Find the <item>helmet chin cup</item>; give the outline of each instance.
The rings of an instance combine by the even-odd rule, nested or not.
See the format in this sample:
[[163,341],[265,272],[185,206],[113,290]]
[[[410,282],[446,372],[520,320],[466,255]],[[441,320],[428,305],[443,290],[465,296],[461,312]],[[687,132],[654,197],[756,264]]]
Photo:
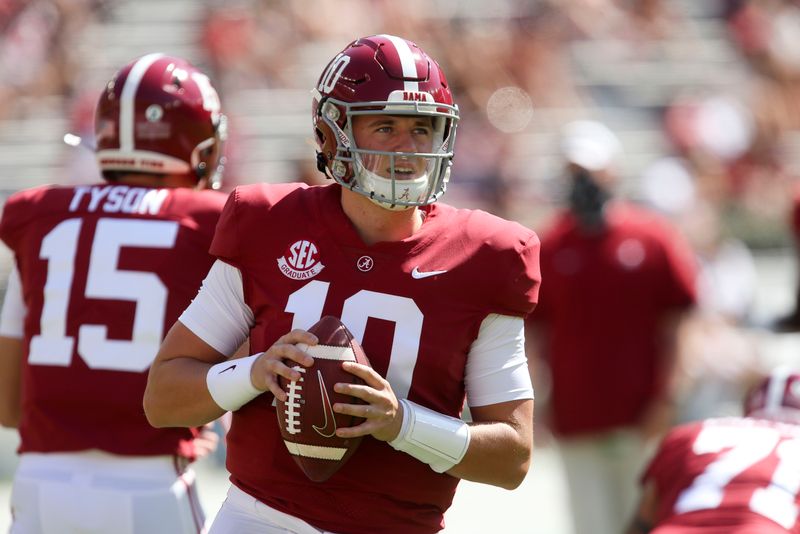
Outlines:
[[416,202],[401,202],[399,198],[414,199],[423,198],[430,187],[428,174],[409,180],[401,180],[385,178],[367,169],[357,162],[355,180],[357,184],[356,191],[368,197],[374,203],[386,209],[394,211],[404,211],[420,204]]

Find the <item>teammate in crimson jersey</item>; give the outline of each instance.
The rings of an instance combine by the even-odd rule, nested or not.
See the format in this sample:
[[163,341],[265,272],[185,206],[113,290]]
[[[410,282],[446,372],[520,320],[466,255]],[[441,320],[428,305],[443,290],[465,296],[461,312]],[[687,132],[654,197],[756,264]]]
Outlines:
[[800,505],[800,375],[780,366],[749,394],[745,404],[745,418],[714,418],[678,426],[667,435],[642,477],[643,494],[636,516],[629,529],[628,534],[763,534],[800,533],[799,511]]
[[217,94],[206,76],[182,59],[153,53],[122,67],[102,92],[96,110],[97,158],[106,183],[68,187],[44,186],[16,193],[7,200],[0,221],[0,237],[13,253],[15,261],[0,321],[2,424],[19,428],[21,456],[12,491],[13,533],[197,533],[204,529],[204,516],[197,500],[193,472],[186,466],[210,445],[200,428],[155,429],[148,424],[141,406],[149,367],[165,334],[194,296],[214,260],[208,251],[226,196],[207,187],[217,183],[224,123]]
[[694,301],[694,257],[688,245],[678,232],[656,214],[614,197],[622,143],[602,122],[578,120],[564,126],[560,142],[569,188],[568,207],[556,214],[553,223],[542,234],[541,276],[546,280],[537,309],[530,317],[532,347],[531,355],[540,357],[539,364],[548,368],[552,383],[547,422],[556,437],[566,473],[576,533],[613,534],[620,532],[635,503],[635,480],[646,458],[646,442],[668,428],[674,351],[680,319]]
[[[157,426],[201,424],[233,410],[227,462],[233,484],[210,532],[385,533],[427,533],[439,531],[461,477],[512,489],[521,483],[528,469],[532,447],[533,394],[524,353],[523,319],[535,306],[539,284],[538,239],[532,231],[480,211],[461,210],[435,202],[444,191],[450,168],[458,114],[440,66],[414,43],[394,36],[380,35],[355,40],[329,63],[316,86],[313,108],[319,167],[338,184],[312,187],[296,184],[238,187],[229,198],[211,248],[217,258],[199,294],[167,336],[152,368],[145,397],[146,416]],[[292,459],[280,435],[272,400],[287,397],[277,384],[277,376],[299,379],[291,364],[309,365],[312,359],[294,344],[317,342],[305,329],[327,314],[340,317],[364,347],[374,369],[346,362],[343,367],[366,382],[365,388],[336,384],[336,388],[365,402],[333,406],[335,411],[367,418],[362,425],[336,430],[340,437],[367,436],[349,462],[324,483],[310,482]],[[255,353],[232,366],[227,358],[247,336]],[[466,396],[474,423],[467,426],[459,417]]]

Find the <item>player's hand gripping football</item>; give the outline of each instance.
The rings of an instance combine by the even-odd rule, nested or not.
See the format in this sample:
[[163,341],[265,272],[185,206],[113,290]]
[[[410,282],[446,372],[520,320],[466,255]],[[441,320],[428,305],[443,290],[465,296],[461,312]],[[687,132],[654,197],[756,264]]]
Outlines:
[[254,387],[263,391],[269,391],[277,398],[282,401],[287,401],[287,392],[279,385],[278,377],[281,376],[290,381],[295,381],[301,378],[300,372],[291,368],[295,363],[309,368],[314,362],[312,357],[295,344],[317,345],[319,339],[313,334],[304,330],[296,329],[281,337],[257,359],[251,370],[251,381]]
[[365,404],[354,404],[334,403],[333,408],[334,412],[365,418],[364,422],[356,426],[337,428],[336,435],[343,438],[371,435],[380,441],[392,441],[401,431],[403,414],[401,406],[388,381],[368,366],[353,362],[343,362],[342,366],[344,370],[362,379],[366,384],[338,383],[333,387],[336,392],[355,397],[362,400]]

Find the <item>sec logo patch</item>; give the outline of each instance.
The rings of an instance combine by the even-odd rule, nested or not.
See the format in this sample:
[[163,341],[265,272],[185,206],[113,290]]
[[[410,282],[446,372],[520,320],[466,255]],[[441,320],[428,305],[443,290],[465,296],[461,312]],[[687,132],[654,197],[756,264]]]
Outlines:
[[312,278],[320,273],[325,267],[320,260],[320,255],[318,247],[312,242],[307,240],[299,240],[289,246],[285,254],[277,260],[278,265],[281,272],[290,279],[299,280],[306,280]]

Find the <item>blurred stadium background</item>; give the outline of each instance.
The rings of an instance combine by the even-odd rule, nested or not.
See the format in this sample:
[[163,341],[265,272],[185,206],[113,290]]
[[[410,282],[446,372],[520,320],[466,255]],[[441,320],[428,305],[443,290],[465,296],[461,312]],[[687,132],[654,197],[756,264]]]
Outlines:
[[[731,304],[709,297],[704,305],[735,328],[735,339],[747,339],[755,365],[763,368],[782,360],[800,364],[800,342],[795,334],[775,334],[765,327],[792,308],[797,277],[789,218],[800,166],[800,3],[794,0],[545,0],[229,0],[0,0],[0,201],[19,189],[47,183],[73,183],[100,180],[90,151],[62,143],[67,131],[91,141],[94,104],[102,86],[115,70],[137,56],[156,51],[183,56],[209,72],[220,92],[230,123],[225,189],[251,182],[321,181],[314,167],[309,93],[326,61],[356,36],[392,32],[417,42],[443,65],[461,110],[454,171],[446,202],[485,209],[538,229],[563,194],[556,133],[569,120],[589,118],[603,121],[619,135],[625,152],[621,170],[624,196],[652,205],[674,219],[692,241],[711,278],[709,293],[740,295]],[[497,500],[494,510],[510,510],[506,532],[569,533],[566,504],[555,451],[544,445],[523,488],[514,493],[465,484],[450,515],[452,532],[486,532],[474,504]],[[8,482],[15,464],[16,434],[3,428],[0,437],[0,532],[7,527]],[[208,506],[217,505],[224,489],[224,470],[214,458],[201,465]],[[693,369],[695,383],[736,381],[711,363]],[[704,406],[705,414],[728,409],[722,394]],[[0,252],[0,290],[12,259]]]

